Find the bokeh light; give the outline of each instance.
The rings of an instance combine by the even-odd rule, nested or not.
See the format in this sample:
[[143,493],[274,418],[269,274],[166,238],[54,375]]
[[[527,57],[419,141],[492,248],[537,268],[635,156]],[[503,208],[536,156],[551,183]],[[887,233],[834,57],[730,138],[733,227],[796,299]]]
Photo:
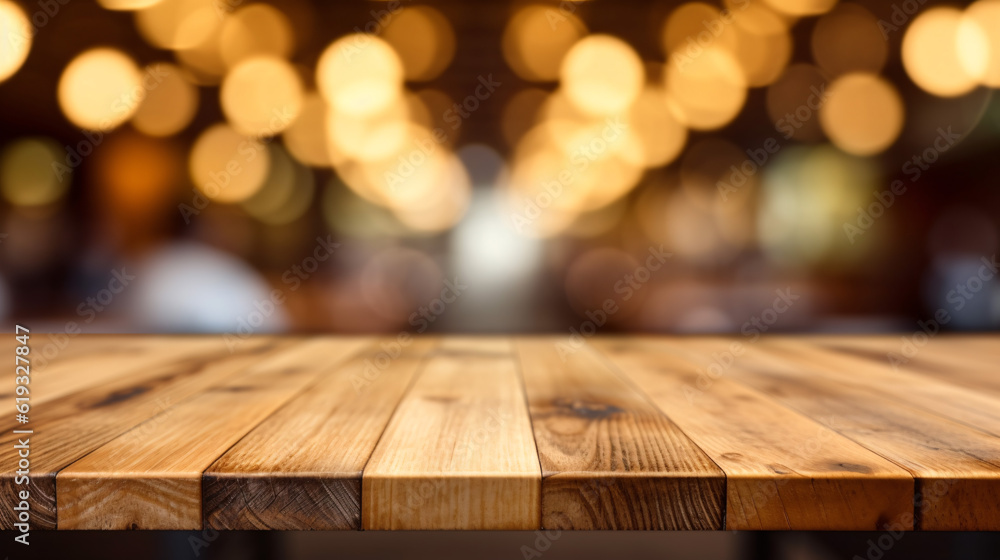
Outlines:
[[[64,164],[65,152],[56,142],[47,138],[28,138],[13,142],[5,147],[0,155],[0,188],[6,201],[19,206],[38,206],[52,203],[64,195],[68,189],[72,178],[68,168]],[[64,166],[57,169],[56,164]]]
[[767,85],[775,81],[783,71],[792,55],[792,39],[789,33],[787,24],[783,18],[758,3],[753,3],[732,14],[733,22],[731,26],[736,34],[736,43],[733,53],[743,72],[749,86],[758,87]]
[[587,28],[577,16],[567,11],[562,11],[552,6],[530,5],[519,9],[507,24],[502,39],[502,47],[505,60],[518,76],[528,81],[553,81],[558,79],[563,60],[570,48],[587,34]]
[[194,47],[202,43],[218,30],[222,23],[221,15],[226,13],[215,3],[202,0],[161,0],[145,8],[135,11],[135,18],[137,29],[148,42],[154,46],[165,49],[185,49]]
[[591,35],[575,44],[565,56],[560,71],[560,77],[568,99],[581,111],[594,116],[622,114],[639,95],[645,78],[642,63],[635,51],[625,41],[609,35]]
[[824,137],[818,116],[818,112],[827,99],[827,78],[817,67],[807,64],[793,64],[786,69],[778,80],[767,88],[766,97],[767,111],[775,125],[775,130],[787,139],[793,138],[800,141],[810,142],[820,140]]
[[852,73],[840,77],[831,84],[828,91],[828,99],[820,110],[820,120],[824,130],[836,146],[849,153],[857,155],[871,155],[881,152],[894,142],[899,135],[904,122],[904,110],[901,97],[889,82],[875,75],[862,73]]
[[709,46],[698,57],[682,59],[673,58],[668,62],[666,82],[668,90],[668,99],[680,120],[690,128],[700,130],[712,130],[726,125],[738,115],[746,100],[747,86],[743,73],[737,61],[730,51],[718,46]]
[[351,34],[335,41],[322,54],[317,65],[316,79],[320,92],[336,111],[362,117],[383,111],[400,98],[404,76],[403,63],[392,47],[381,38],[364,34]]
[[74,124],[84,129],[105,131],[115,128],[132,117],[147,94],[143,81],[143,77],[133,60],[119,51],[106,48],[99,48],[87,51],[75,57],[63,71],[58,87],[58,100],[64,115]]
[[26,60],[31,48],[33,32],[27,16],[19,6],[10,0],[0,0],[0,44],[4,45],[0,52],[0,82],[4,81],[17,72]]
[[273,144],[268,146],[269,158],[269,171],[264,183],[253,196],[243,201],[241,205],[248,213],[264,223],[275,225],[287,224],[299,218],[308,208],[312,200],[315,189],[315,178],[312,172],[293,159],[279,146]]
[[664,55],[682,58],[692,58],[700,55],[704,48],[712,44],[733,50],[737,44],[737,36],[730,24],[724,23],[719,9],[703,2],[686,2],[674,9],[667,18],[661,36]]
[[286,58],[292,53],[294,46],[294,35],[290,21],[279,9],[267,4],[252,4],[241,7],[234,12],[223,22],[219,38],[221,59],[231,68],[246,58],[257,56],[270,56]]
[[778,11],[791,16],[810,16],[824,13],[832,9],[838,0],[764,0],[768,5]]
[[149,227],[170,212],[171,203],[183,178],[184,161],[183,152],[170,140],[151,138],[127,130],[110,137],[95,155],[95,172],[101,195],[101,206],[106,212],[106,219],[129,224],[133,229],[129,232],[134,236],[137,229]]
[[228,120],[237,131],[243,134],[260,137],[274,136],[287,128],[300,115],[303,99],[303,88],[301,80],[293,67],[282,59],[271,56],[261,56],[244,60],[226,75],[220,91],[221,106]]
[[841,3],[834,9],[820,18],[817,22],[811,38],[812,57],[822,69],[833,76],[851,72],[864,72],[879,73],[885,65],[889,52],[889,44],[885,39],[876,17],[865,8],[857,4]]
[[403,9],[391,19],[381,35],[397,52],[403,63],[406,79],[417,81],[426,81],[434,79],[444,71],[450,63],[455,53],[456,43],[454,32],[449,22],[438,10],[425,6],[415,6]]
[[643,165],[650,168],[663,166],[674,160],[684,147],[688,134],[686,129],[678,120],[665,101],[667,93],[660,87],[646,87],[631,108],[629,120],[629,132],[635,134],[642,146]]
[[238,202],[248,198],[258,191],[266,179],[269,169],[269,155],[266,146],[257,140],[245,137],[226,124],[217,124],[205,130],[194,143],[191,152],[188,166],[191,178],[198,189],[211,199],[223,202]]
[[922,12],[916,17],[907,29],[902,42],[902,60],[907,73],[914,82],[925,91],[941,97],[954,97],[967,93],[976,87],[977,79],[962,62],[963,58],[959,52],[959,37],[962,32],[971,32],[975,27],[962,29],[963,13],[959,9],[950,7],[935,7]]
[[843,232],[843,224],[854,223],[858,210],[877,187],[877,172],[871,162],[845,154],[826,146],[816,147],[795,146],[781,150],[765,170],[757,222],[758,235],[765,254],[775,262],[783,266],[802,267],[835,257],[858,257],[861,253],[854,249]]
[[150,89],[131,122],[136,129],[150,136],[164,137],[176,134],[188,126],[198,110],[199,100],[197,88],[186,80],[181,69],[174,65],[166,63],[156,63],[146,67],[145,72],[162,77],[156,88]]
[[109,10],[118,11],[132,11],[147,8],[163,0],[98,0],[98,3],[103,7]]
[[1000,0],[977,0],[966,9],[959,27],[959,36],[958,53],[964,69],[975,77],[983,84],[993,88],[1000,87]]
[[328,167],[332,165],[327,139],[327,122],[328,108],[322,97],[317,92],[311,92],[305,95],[300,114],[283,133],[283,140],[291,155],[304,164],[316,167]]

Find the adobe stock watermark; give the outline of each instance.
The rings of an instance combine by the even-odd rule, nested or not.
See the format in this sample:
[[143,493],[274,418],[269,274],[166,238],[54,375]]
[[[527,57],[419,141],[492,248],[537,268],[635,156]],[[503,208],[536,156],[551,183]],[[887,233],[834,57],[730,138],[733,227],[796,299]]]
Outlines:
[[[387,186],[395,192],[424,165],[439,147],[447,142],[449,137],[447,131],[441,127],[434,127],[426,137],[413,139],[414,148],[397,156],[395,165],[383,173],[383,178]],[[492,73],[485,76],[481,75],[477,77],[477,84],[472,93],[459,102],[455,103],[442,114],[442,118],[452,131],[456,131],[480,108],[482,103],[488,100],[503,83],[494,80]]]
[[738,340],[732,341],[724,352],[712,352],[711,361],[707,367],[697,369],[698,375],[695,381],[695,385],[685,384],[682,390],[688,402],[693,404],[734,366],[738,358],[746,352],[747,346],[755,344],[763,334],[776,324],[781,315],[789,311],[802,295],[793,293],[790,287],[774,290],[776,296],[770,305],[758,315],[754,315],[743,324],[740,331],[742,335],[748,339],[745,343]]
[[281,276],[282,288],[273,288],[265,299],[253,301],[254,310],[245,316],[237,317],[236,321],[237,327],[235,331],[222,334],[223,338],[230,352],[233,353],[285,303],[288,294],[296,291],[317,272],[321,264],[331,258],[340,245],[332,240],[332,234],[325,237],[316,237],[316,244],[311,255],[306,257],[301,261],[285,270]]
[[[94,322],[98,316],[110,308],[125,290],[135,282],[137,276],[129,273],[126,267],[110,271],[110,278],[105,287],[88,296],[75,308],[77,316],[81,318],[84,325],[88,325]],[[32,366],[36,371],[44,368],[50,361],[55,359],[69,344],[72,339],[83,333],[81,324],[75,320],[70,320],[65,323],[61,331],[54,332],[47,335],[49,340],[43,345],[37,347],[37,353],[33,352],[34,360]]]
[[[864,208],[857,207],[857,216],[854,222],[844,222],[843,229],[848,240],[852,245],[874,225],[875,221],[883,216],[888,209],[892,207],[898,197],[906,193],[908,188],[904,181],[897,179],[892,182],[889,188],[881,191],[873,191],[874,201]],[[915,184],[928,169],[938,160],[941,155],[950,150],[963,136],[953,132],[950,126],[946,128],[939,127],[936,136],[931,145],[918,154],[914,155],[902,165],[901,171],[908,177],[910,186]]]
[[[716,187],[723,201],[728,201],[730,195],[737,192],[768,163],[771,158],[781,150],[783,144],[777,137],[768,137],[758,148],[750,148],[746,150],[747,158],[739,166],[731,165],[728,181],[721,180],[716,183]],[[810,87],[810,93],[805,102],[775,122],[775,130],[780,133],[785,140],[791,139],[796,130],[800,129],[804,124],[816,116],[827,100],[826,83],[818,87],[814,85]]]
[[884,40],[888,41],[891,33],[896,32],[907,24],[913,16],[917,14],[928,0],[905,0],[900,3],[893,3],[891,6],[891,13],[888,20],[880,18],[877,22],[878,27],[882,35]]
[[735,22],[736,14],[746,9],[750,4],[750,0],[733,0],[730,7],[721,8],[719,15],[711,19],[705,19],[700,23],[704,29],[693,36],[689,35],[683,48],[677,48],[671,56],[671,60],[682,70],[700,56],[720,37],[727,27]]
[[[483,445],[490,440],[493,435],[505,428],[509,420],[513,418],[512,412],[500,407],[486,409],[486,418],[479,427],[465,435],[464,439],[456,444],[454,455],[461,454],[468,456],[478,452]],[[404,501],[398,505],[399,509],[406,511],[408,515],[419,515],[419,510],[428,503],[434,501],[447,487],[448,481],[447,477],[438,477],[431,480],[423,480],[417,487],[407,486],[407,490],[404,494]]]
[[569,328],[570,335],[568,340],[561,340],[555,345],[561,360],[564,364],[569,356],[585,346],[585,339],[594,336],[602,326],[621,309],[619,302],[628,301],[652,279],[653,273],[661,269],[666,262],[673,254],[665,251],[662,245],[655,247],[650,247],[644,263],[615,283],[612,290],[621,297],[615,298],[606,298],[599,309],[593,309],[585,312],[585,320],[578,326]]
[[209,172],[209,180],[198,188],[192,189],[193,196],[190,203],[179,203],[178,208],[186,226],[191,224],[193,218],[197,216],[209,206],[213,200],[226,190],[231,185],[233,180],[241,175],[244,171],[244,166],[256,160],[262,151],[266,153],[267,147],[277,135],[277,131],[282,130],[295,118],[288,106],[272,109],[272,116],[268,126],[258,135],[244,136],[243,140],[237,145],[236,155],[227,161],[222,168]]
[[543,213],[547,209],[563,194],[565,188],[572,186],[579,177],[583,173],[612,147],[621,141],[629,127],[618,117],[608,117],[602,129],[587,141],[580,144],[569,156],[569,165],[558,172],[555,177],[541,183],[541,188],[533,198],[524,198],[521,212],[511,212],[510,219],[513,227],[520,234],[526,234]]
[[35,3],[39,8],[28,16],[29,24],[20,28],[10,28],[4,43],[14,52],[21,51],[27,48],[28,41],[32,39],[58,15],[63,7],[69,4],[71,0],[39,0]]
[[920,489],[914,497],[914,513],[909,511],[899,515],[885,526],[885,532],[876,538],[867,540],[868,547],[863,556],[857,554],[853,556],[851,560],[881,560],[900,541],[905,537],[910,528],[915,528],[915,511],[919,511],[922,517],[928,512],[946,496],[957,481],[953,479],[926,479],[919,482]]
[[955,288],[949,291],[945,296],[946,302],[950,304],[950,309],[945,307],[938,308],[930,319],[917,321],[918,329],[911,334],[901,338],[901,345],[898,352],[888,352],[886,358],[895,371],[909,363],[930,340],[941,332],[942,328],[952,320],[952,313],[957,313],[966,307],[1000,272],[1000,262],[995,254],[990,257],[982,257],[980,266],[975,274],[970,276],[965,282],[956,284]]
[[[381,350],[372,358],[365,360],[361,371],[353,373],[351,377],[351,382],[355,392],[359,394],[377,380],[388,367],[401,355],[403,350],[412,344],[413,338],[409,331],[404,330],[399,332],[393,341],[386,341],[381,344]],[[408,317],[409,326],[414,327],[416,334],[421,334],[429,328],[431,324],[444,314],[448,306],[454,303],[470,286],[462,284],[457,276],[452,280],[445,279],[439,296],[434,298],[425,305],[421,306]]]

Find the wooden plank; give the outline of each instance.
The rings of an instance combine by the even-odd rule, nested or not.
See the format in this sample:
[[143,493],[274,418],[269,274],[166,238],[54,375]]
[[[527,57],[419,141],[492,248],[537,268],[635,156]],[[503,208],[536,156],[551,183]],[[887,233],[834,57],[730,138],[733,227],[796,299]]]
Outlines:
[[[189,355],[177,347],[173,361],[135,371],[33,408],[29,425],[19,427],[34,430],[30,437],[30,488],[33,528],[56,529],[55,477],[58,471],[114,438],[177,403],[243,370],[264,355],[282,347],[285,343],[262,337],[248,342],[237,355],[231,354],[221,337],[211,337],[213,351]],[[0,529],[13,529],[12,507],[19,501],[14,498],[24,486],[14,484],[19,459],[14,453],[0,454]],[[7,428],[0,432],[0,446],[10,450],[23,435],[14,434]],[[114,347],[115,336],[94,337],[99,346]],[[86,377],[88,370],[80,370],[79,375]]]
[[542,470],[542,524],[544,529],[722,529],[725,478],[721,470],[672,422],[643,395],[604,364],[597,353],[585,346],[574,349],[565,338],[522,338],[517,341],[531,417]]
[[435,339],[407,340],[403,345],[396,339],[388,340],[358,355],[307,392],[295,398],[253,430],[206,471],[203,481],[205,527],[218,529],[336,530],[361,528],[361,479],[362,471],[398,402],[413,379],[426,354],[439,343]]
[[524,397],[509,341],[500,339],[449,337],[432,356],[407,395],[403,398],[362,475],[362,527],[367,530],[434,529],[519,530],[539,529],[540,491],[541,474]]
[[307,339],[292,349],[260,362],[245,374],[179,404],[102,446],[60,472],[56,479],[59,526],[66,529],[199,529],[202,524],[201,486],[202,473],[245,434],[298,393],[308,388],[322,376],[369,343],[368,339]]
[[880,530],[888,520],[904,518],[913,508],[914,481],[910,473],[821,424],[783,406],[766,395],[724,377],[709,376],[705,369],[668,351],[677,339],[648,340],[622,337],[595,339],[592,344],[654,401],[727,474],[726,530]]
[[924,409],[1000,437],[1000,397],[924,375],[917,375],[900,368],[895,369],[887,363],[880,362],[828,350],[809,344],[807,340],[785,337],[773,337],[762,340],[755,348],[791,365],[792,369],[805,365],[811,370],[828,376],[842,383],[848,383]]
[[[216,350],[219,341],[212,337],[153,336],[148,337],[95,335],[79,335],[70,341],[75,352],[69,352],[68,347],[56,355],[41,369],[36,367],[40,352],[37,347],[31,346],[32,371],[31,376],[32,404],[36,406],[89,388],[103,385],[117,378],[161,364]],[[0,399],[14,401],[13,383],[4,386],[0,392]],[[0,418],[0,427],[5,428],[11,418]],[[29,339],[29,344],[40,335],[34,335],[34,339]]]
[[[895,392],[874,389],[869,385],[848,382],[845,378],[827,375],[818,355],[793,359],[790,355],[765,352],[761,348],[767,340],[748,348],[726,372],[734,378],[745,383],[855,441],[908,470],[915,479],[915,510],[913,515],[890,521],[898,526],[906,525],[915,516],[915,528],[926,530],[1000,530],[1000,439],[897,398]],[[719,343],[706,344],[686,340],[683,350],[705,356],[720,348]],[[920,384],[919,376],[910,374],[914,384]],[[860,379],[866,372],[852,371]]]
[[[893,368],[926,375],[947,383],[955,384],[975,390],[987,391],[994,395],[1000,395],[1000,377],[997,373],[997,367],[1000,362],[1000,355],[978,346],[966,343],[964,337],[953,335],[944,335],[921,342],[920,346],[913,343],[913,334],[904,337],[898,336],[882,336],[809,337],[801,343],[881,364],[890,364]],[[992,339],[993,345],[1000,346],[1000,336]]]

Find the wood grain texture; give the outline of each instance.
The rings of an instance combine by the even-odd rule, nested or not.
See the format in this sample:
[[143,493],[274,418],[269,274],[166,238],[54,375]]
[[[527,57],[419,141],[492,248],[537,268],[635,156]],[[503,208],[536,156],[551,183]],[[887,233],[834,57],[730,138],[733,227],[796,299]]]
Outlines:
[[704,367],[669,351],[679,343],[663,339],[623,338],[596,339],[592,344],[654,401],[725,472],[727,481],[726,530],[882,530],[887,523],[912,511],[914,481],[908,472],[829,428],[781,405],[768,396],[725,377],[709,376]]
[[[863,382],[853,383],[843,377],[824,374],[823,353],[790,358],[787,353],[773,354],[754,345],[728,370],[730,375],[853,440],[909,471],[915,480],[915,508],[912,514],[891,520],[892,524],[903,527],[910,523],[923,530],[1000,530],[1000,438],[937,414],[898,398],[904,390],[889,392]],[[688,348],[704,353],[719,348],[717,344],[687,344]],[[920,385],[920,376],[911,374],[897,379],[898,384]],[[852,370],[851,374],[859,380],[868,379],[871,372]]]
[[[902,346],[900,336],[688,337],[635,336],[593,339],[583,344],[556,337],[464,337],[418,338],[397,347],[400,338],[252,337],[232,353],[221,337],[80,335],[32,375],[31,494],[32,529],[319,529],[834,529],[1000,530],[1000,381],[994,371],[1000,357],[1000,335],[937,335],[895,364],[886,356]],[[0,452],[0,529],[13,528],[18,456]],[[0,419],[0,448],[11,450],[18,437],[11,416]]]
[[[67,341],[65,347],[46,358],[36,344],[41,344],[46,335],[35,335],[29,342],[31,349],[31,402],[36,406],[95,387],[103,386],[123,376],[131,376],[150,368],[207,352],[215,352],[219,347],[218,337],[156,336],[145,337],[127,336],[80,335]],[[0,399],[14,401],[13,383],[3,385]],[[13,426],[13,416],[7,416],[0,419],[0,430]],[[44,359],[44,367],[39,367],[40,359]],[[14,355],[12,350],[5,355]]]
[[167,410],[100,447],[60,472],[56,478],[56,494],[60,529],[200,529],[202,524],[201,481],[203,472],[244,435],[297,394],[306,389],[370,342],[366,339],[314,339],[304,341],[251,367],[244,375],[212,388]]
[[586,346],[575,347],[565,338],[520,338],[517,344],[542,472],[542,526],[546,529],[655,529],[722,529],[725,477],[719,468],[642,394],[607,367],[593,350]]
[[362,472],[392,413],[429,351],[439,344],[435,339],[405,340],[388,339],[356,356],[308,391],[291,400],[280,410],[254,429],[207,470],[203,480],[205,526],[217,529],[343,530],[361,528],[361,478]]
[[829,350],[810,344],[808,339],[770,338],[759,344],[754,348],[783,361],[786,367],[796,368],[806,364],[812,370],[843,383],[847,383],[923,409],[990,433],[1000,437],[1000,396],[957,385],[947,380],[924,375],[918,375],[899,367],[894,367],[888,363]]
[[[993,395],[1000,395],[1000,377],[995,370],[1000,362],[1000,349],[991,349],[989,345],[976,344],[976,340],[954,335],[943,335],[930,339],[919,346],[913,343],[912,335],[908,337],[892,336],[868,336],[810,337],[801,341],[804,346],[814,346],[841,354],[869,360],[878,364],[888,364],[895,369],[925,375],[952,384],[978,391],[985,391]],[[1000,339],[993,339],[993,344],[1000,348]]]
[[362,480],[362,523],[365,530],[434,529],[515,530],[539,529],[541,474],[521,384],[509,341],[500,339],[450,337],[434,352],[407,395],[403,398],[365,468]]
[[[253,362],[285,345],[273,339],[262,337],[248,342],[238,354],[231,354],[221,337],[212,337],[205,352],[185,352],[185,340],[172,338],[165,343],[175,357],[171,360],[164,359],[157,365],[149,364],[86,389],[36,406],[32,410],[30,424],[26,427],[35,431],[30,437],[32,526],[44,529],[56,529],[56,506],[55,477],[59,471],[105,443],[174,405],[215,385],[250,366]],[[18,490],[24,488],[15,484],[17,457],[13,454],[0,454],[0,528],[13,529],[12,509]],[[0,445],[9,450],[23,436],[4,429],[0,434]],[[89,337],[98,347],[114,349],[117,336]],[[91,371],[81,368],[76,375],[87,376]],[[37,394],[41,392],[36,382],[31,386]],[[130,340],[123,343],[136,349]],[[48,374],[43,370],[38,378]]]

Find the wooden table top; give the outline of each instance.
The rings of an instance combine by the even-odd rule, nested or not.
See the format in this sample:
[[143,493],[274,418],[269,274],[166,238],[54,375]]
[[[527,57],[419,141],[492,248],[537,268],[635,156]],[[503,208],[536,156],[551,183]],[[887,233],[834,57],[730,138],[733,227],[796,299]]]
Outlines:
[[[939,336],[907,345],[900,336],[718,337],[408,337],[255,337],[240,341],[234,351],[221,336],[77,336],[39,369],[47,335],[33,335],[30,423],[17,424],[13,412],[0,419],[0,528],[12,530],[19,491],[30,490],[31,529],[372,529],[815,530],[1000,530],[1000,335]],[[18,484],[17,433],[30,429],[30,484]],[[0,389],[4,400],[14,402],[13,382]]]

